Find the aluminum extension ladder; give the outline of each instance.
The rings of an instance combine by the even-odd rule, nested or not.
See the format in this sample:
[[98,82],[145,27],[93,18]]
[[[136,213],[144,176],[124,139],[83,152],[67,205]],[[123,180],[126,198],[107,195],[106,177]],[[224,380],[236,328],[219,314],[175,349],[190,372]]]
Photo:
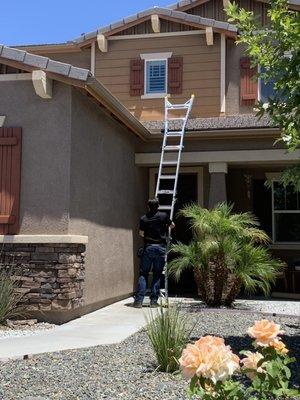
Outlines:
[[[176,201],[176,197],[178,180],[182,153],[183,149],[183,141],[188,120],[193,104],[194,98],[193,94],[190,99],[184,104],[171,104],[166,95],[165,100],[165,109],[164,132],[161,155],[157,182],[156,186],[155,197],[160,200],[160,196],[163,195],[169,200],[167,205],[161,205],[158,210],[170,212],[170,219],[173,220]],[[161,290],[161,296],[165,298],[165,299],[168,304],[168,281],[167,258],[171,240],[171,229],[169,229],[167,239],[167,249],[165,259],[165,266],[164,270],[165,278],[165,286],[164,290]],[[181,125],[180,129],[175,131],[169,130],[169,121],[178,121]],[[169,113],[173,111],[184,111],[186,115],[178,117],[170,117]],[[162,189],[162,182],[170,182],[170,189]],[[169,144],[172,139],[178,140],[177,144]],[[174,170],[170,174],[169,169]],[[166,169],[168,169],[168,173],[164,173]],[[165,157],[170,154],[170,157]]]

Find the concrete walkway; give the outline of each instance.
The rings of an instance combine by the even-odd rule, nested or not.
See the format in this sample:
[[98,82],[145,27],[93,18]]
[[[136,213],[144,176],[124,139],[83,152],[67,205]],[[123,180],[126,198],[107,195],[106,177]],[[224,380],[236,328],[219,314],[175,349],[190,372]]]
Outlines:
[[125,305],[132,303],[132,299],[126,299],[91,313],[45,332],[30,336],[0,339],[0,361],[36,354],[101,345],[117,343],[122,341],[142,328],[146,324],[145,317],[145,312],[139,309],[135,309]]

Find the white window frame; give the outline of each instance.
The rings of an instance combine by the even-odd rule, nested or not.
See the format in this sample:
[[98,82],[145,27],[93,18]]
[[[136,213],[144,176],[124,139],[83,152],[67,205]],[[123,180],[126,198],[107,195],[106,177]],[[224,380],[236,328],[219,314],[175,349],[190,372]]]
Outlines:
[[300,213],[300,210],[275,210],[274,205],[274,184],[275,182],[279,182],[280,174],[281,173],[269,173],[271,174],[266,174],[267,179],[271,179],[272,183],[272,234],[272,240],[273,244],[283,244],[281,245],[288,244],[295,244],[299,245],[300,241],[288,242],[290,241],[276,241],[275,238],[276,233],[275,232],[275,214],[296,214]]
[[[168,95],[167,91],[168,87],[168,59],[172,57],[172,52],[167,52],[165,53],[151,53],[141,54],[140,57],[145,61],[144,72],[144,94],[140,97],[143,99],[150,99],[163,98]],[[147,62],[151,62],[149,61],[165,61],[166,63],[166,68],[165,85],[166,91],[163,93],[147,93]]]

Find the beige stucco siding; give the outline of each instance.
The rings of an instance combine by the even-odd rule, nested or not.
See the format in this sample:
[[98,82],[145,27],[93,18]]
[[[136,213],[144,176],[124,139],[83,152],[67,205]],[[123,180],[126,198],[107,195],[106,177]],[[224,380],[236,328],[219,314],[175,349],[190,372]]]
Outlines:
[[148,177],[146,169],[135,166],[135,147],[138,140],[114,120],[109,118],[97,105],[73,89],[72,102],[72,133],[71,156],[70,212],[69,233],[74,234],[79,233],[88,236],[89,242],[87,247],[85,293],[85,310],[89,311],[107,303],[111,299],[115,299],[126,296],[133,292],[135,284],[135,276],[137,272],[136,257],[137,246],[140,242],[138,235],[138,227],[139,217],[144,211],[148,189]]
[[20,212],[20,234],[68,234],[69,202],[70,153],[71,131],[70,121],[71,115],[71,88],[55,81],[53,83],[53,98],[45,100],[35,94],[31,79],[24,81],[12,81],[0,82],[0,114],[6,116],[5,127],[22,127],[22,154],[21,177]]
[[163,99],[143,99],[139,96],[131,97],[129,93],[130,87],[129,83],[130,75],[130,59],[139,58],[141,53],[149,53],[172,52],[172,56],[183,56],[183,91],[181,95],[174,95],[170,98],[176,102],[185,102],[193,92],[196,96],[192,117],[200,117],[216,116],[220,114],[220,40],[219,35],[215,33],[215,43],[212,47],[206,45],[205,35],[189,35],[177,37],[157,37],[153,39],[133,39],[113,41],[109,41],[109,53],[101,53],[97,48],[95,76],[112,91],[137,118],[144,120],[154,120],[163,118]]

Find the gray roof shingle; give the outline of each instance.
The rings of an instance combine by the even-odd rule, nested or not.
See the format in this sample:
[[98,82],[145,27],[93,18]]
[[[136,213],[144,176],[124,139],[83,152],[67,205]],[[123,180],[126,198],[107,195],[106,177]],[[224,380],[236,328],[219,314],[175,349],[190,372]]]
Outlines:
[[149,16],[155,14],[172,17],[183,21],[188,23],[189,22],[211,27],[232,32],[237,32],[237,28],[233,25],[226,22],[219,21],[212,19],[206,18],[196,15],[188,14],[184,12],[180,11],[176,11],[176,7],[173,9],[169,8],[157,7],[153,7],[131,16],[123,18],[123,19],[92,32],[82,35],[74,40],[75,43],[80,43],[90,39],[95,38],[99,34],[105,34],[117,28],[124,26],[130,22],[138,21],[141,18]]
[[[201,118],[195,118],[188,121],[187,127],[187,131],[201,131],[222,130],[245,129],[269,128],[273,127],[270,122],[269,116],[264,116],[260,119],[252,114],[242,114],[240,115],[219,117]],[[142,123],[145,127],[151,131],[160,131],[164,129],[164,121],[146,121]],[[172,130],[177,130],[181,128],[180,122],[172,121],[169,124],[169,128]]]
[[9,61],[13,61],[20,62],[24,65],[44,70],[44,71],[62,75],[62,76],[82,81],[86,81],[91,74],[89,70],[72,66],[73,65],[52,60],[46,57],[35,55],[22,50],[8,47],[0,44],[0,57]]

